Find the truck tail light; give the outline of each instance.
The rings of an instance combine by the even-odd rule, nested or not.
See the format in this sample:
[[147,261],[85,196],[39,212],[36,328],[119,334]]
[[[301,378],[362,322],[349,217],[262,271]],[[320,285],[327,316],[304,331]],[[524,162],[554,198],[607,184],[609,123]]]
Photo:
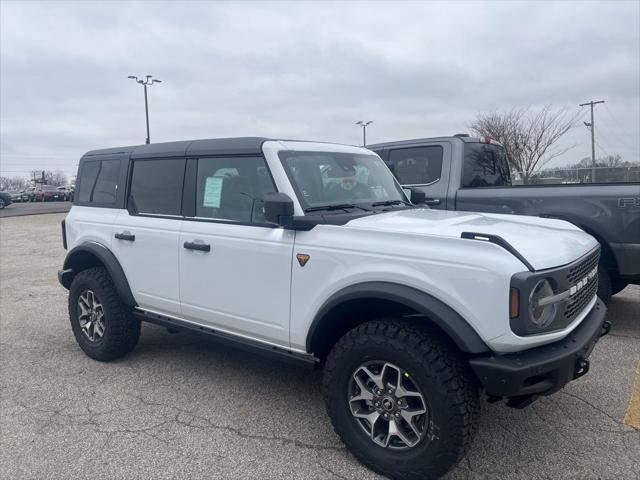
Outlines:
[[515,288],[511,288],[510,291],[509,310],[510,314],[510,318],[515,318],[519,316],[519,290]]
[[487,144],[491,144],[492,140],[492,138],[490,137],[486,137],[480,137],[480,142],[483,143]]

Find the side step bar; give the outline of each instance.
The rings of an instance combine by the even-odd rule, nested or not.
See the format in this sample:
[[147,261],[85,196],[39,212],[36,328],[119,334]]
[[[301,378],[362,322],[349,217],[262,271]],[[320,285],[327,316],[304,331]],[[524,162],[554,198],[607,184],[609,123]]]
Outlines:
[[149,312],[136,308],[133,312],[134,316],[142,321],[165,327],[171,330],[181,330],[192,331],[207,335],[224,344],[256,353],[274,356],[279,359],[299,364],[302,363],[313,368],[321,361],[313,355],[299,353],[279,347],[240,337],[205,326],[170,317]]

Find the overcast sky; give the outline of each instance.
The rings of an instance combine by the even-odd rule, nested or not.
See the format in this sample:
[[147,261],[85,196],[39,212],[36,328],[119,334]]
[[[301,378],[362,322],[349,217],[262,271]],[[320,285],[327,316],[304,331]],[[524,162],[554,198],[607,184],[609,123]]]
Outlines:
[[[368,131],[368,143],[463,133],[477,112],[550,104],[578,112],[578,103],[603,99],[608,103],[596,106],[597,155],[620,153],[624,159],[638,160],[640,152],[640,2],[611,1],[607,2],[391,3],[251,3],[51,2],[36,3],[1,1],[1,147],[1,175],[25,176],[30,169],[59,169],[74,175],[78,158],[88,149],[144,143],[145,134],[143,91],[126,76],[152,74],[164,82],[149,89],[152,142],[186,139],[254,135],[360,144],[362,131],[353,124],[358,120],[374,120]],[[565,164],[590,155],[589,131],[580,125],[565,140],[576,147],[551,164]]]

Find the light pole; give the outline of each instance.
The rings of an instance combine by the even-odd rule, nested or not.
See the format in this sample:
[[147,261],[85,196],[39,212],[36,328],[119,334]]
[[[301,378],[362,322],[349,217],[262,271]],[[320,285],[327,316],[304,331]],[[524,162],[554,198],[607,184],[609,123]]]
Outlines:
[[363,130],[363,147],[366,147],[366,127],[374,122],[372,121],[365,121],[367,122],[361,121],[359,121],[354,124],[357,125],[362,126]]
[[136,76],[128,76],[129,79],[133,79],[139,84],[143,86],[144,90],[145,109],[146,123],[146,130],[147,134],[145,143],[148,144],[150,143],[149,120],[148,106],[147,87],[155,83],[161,83],[161,80],[156,79],[152,79],[152,75],[146,75],[144,80],[140,79]]
[[589,105],[590,107],[591,119],[591,123],[583,122],[587,128],[591,130],[591,138],[592,160],[592,174],[591,183],[595,183],[596,170],[595,149],[595,138],[594,115],[594,105],[598,104],[605,103],[604,99],[600,101],[592,101],[581,104],[578,105],[582,107]]

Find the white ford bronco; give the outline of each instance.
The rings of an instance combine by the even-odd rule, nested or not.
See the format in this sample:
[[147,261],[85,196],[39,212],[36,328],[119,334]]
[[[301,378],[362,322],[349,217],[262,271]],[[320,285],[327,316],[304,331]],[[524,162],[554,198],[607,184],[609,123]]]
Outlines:
[[504,398],[508,406],[524,407],[539,396],[551,394],[588,371],[590,353],[601,335],[607,332],[606,309],[596,295],[599,246],[596,240],[568,222],[542,218],[432,210],[413,205],[423,199],[417,190],[405,194],[383,161],[369,150],[351,146],[258,138],[238,138],[176,142],[90,151],[80,161],[74,205],[62,224],[63,242],[68,251],[58,281],[69,290],[69,313],[73,333],[82,350],[95,360],[108,361],[125,355],[137,344],[142,320],[175,329],[183,328],[323,367],[326,408],[337,433],[356,457],[375,471],[396,479],[420,479],[440,477],[462,457],[478,424],[480,393],[493,402]]

